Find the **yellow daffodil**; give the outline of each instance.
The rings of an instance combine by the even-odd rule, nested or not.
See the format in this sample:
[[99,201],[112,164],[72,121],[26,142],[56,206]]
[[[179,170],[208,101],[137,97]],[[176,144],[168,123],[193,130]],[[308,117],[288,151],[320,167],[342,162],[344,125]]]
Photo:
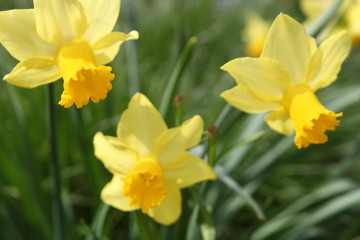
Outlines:
[[265,38],[268,31],[270,27],[270,23],[266,21],[259,15],[255,13],[251,13],[246,19],[246,25],[243,32],[242,36],[245,41],[245,54],[249,56],[256,57],[257,57],[261,54]]
[[[342,15],[344,16],[341,21],[330,23],[325,31],[323,35],[327,35],[336,33],[344,30],[348,31],[351,37],[353,45],[360,45],[360,0],[344,0],[340,6],[338,10],[338,16],[333,20],[338,20],[337,18]],[[306,18],[305,24],[308,25],[313,21],[335,1],[333,0],[300,0],[300,7]]]
[[217,178],[214,171],[200,158],[186,151],[188,149],[195,146],[199,143],[203,129],[203,122],[200,116],[196,116],[185,122],[179,127],[168,129],[160,114],[145,96],[138,93],[133,96],[126,111],[124,111],[117,128],[117,137],[105,136],[99,132],[95,135],[94,140],[95,155],[100,159],[108,170],[113,174],[113,178],[102,190],[101,197],[104,202],[122,211],[130,211],[140,209],[158,222],[165,225],[174,223],[179,217],[181,212],[181,196],[180,189],[201,181]]
[[59,104],[69,108],[74,104],[79,108],[88,103],[90,98],[94,103],[106,98],[108,92],[112,87],[111,81],[113,80],[112,68],[108,66],[102,66],[113,60],[119,50],[120,45],[127,40],[138,38],[138,34],[135,30],[127,34],[120,32],[111,32],[117,20],[120,9],[120,0],[99,1],[95,0],[34,0],[34,9],[17,9],[0,12],[0,42],[14,58],[20,61],[4,79],[13,85],[30,88],[53,82],[62,77],[64,89]]
[[225,64],[222,69],[229,72],[236,80],[237,86],[222,93],[221,96],[228,102],[237,108],[249,113],[272,111],[265,118],[268,125],[277,132],[288,135],[296,131],[295,143],[298,148],[306,147],[312,144],[324,143],[327,141],[326,130],[334,130],[339,123],[338,117],[342,116],[342,112],[337,114],[325,108],[313,93],[320,88],[330,85],[336,79],[342,63],[349,53],[351,43],[348,34],[344,32],[333,35],[317,47],[314,39],[306,35],[303,26],[285,14],[280,14],[273,23],[267,35],[262,53],[259,58],[241,58],[235,59]]

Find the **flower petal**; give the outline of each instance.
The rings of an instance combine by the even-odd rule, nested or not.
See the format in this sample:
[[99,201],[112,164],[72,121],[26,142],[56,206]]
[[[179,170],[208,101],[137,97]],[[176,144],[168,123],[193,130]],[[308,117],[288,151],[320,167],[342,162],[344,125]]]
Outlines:
[[277,61],[286,68],[289,73],[294,84],[302,82],[305,80],[306,75],[311,56],[311,52],[314,47],[313,45],[314,41],[310,41],[308,36],[306,35],[304,27],[299,23],[287,15],[280,13],[274,21],[270,29],[266,38],[263,51],[260,57],[266,57]]
[[173,128],[166,131],[161,135],[160,135],[155,144],[153,152],[157,158],[163,168],[167,169],[177,162],[180,158],[176,157],[180,154],[185,150],[195,146],[200,142],[203,130],[203,119],[199,116],[194,116],[194,117],[186,121],[179,127]]
[[125,144],[119,139],[114,137],[108,136],[104,136],[101,132],[97,132],[94,138],[94,144],[95,156],[102,161],[104,165],[111,173],[115,174],[119,174],[126,175],[133,170],[137,157],[135,153]]
[[20,61],[35,57],[40,58],[54,58],[56,51],[56,47],[45,41],[39,37],[36,30],[34,12],[31,8],[26,10],[18,10],[0,11],[0,42],[13,57]]
[[202,159],[188,152],[186,159],[185,158],[186,164],[178,169],[164,171],[164,177],[165,181],[170,181],[176,184],[180,188],[184,188],[199,182],[207,180],[212,180],[216,179],[216,175],[212,168]]
[[285,135],[291,135],[295,131],[293,123],[291,119],[288,115],[284,110],[279,110],[269,113],[265,118],[265,120],[269,127],[273,129],[273,130]]
[[136,150],[140,157],[151,156],[153,147],[157,138],[165,131],[167,130],[167,127],[159,112],[157,110],[147,98],[146,96],[140,93],[136,93],[132,98],[129,103],[128,109],[124,111],[121,117],[120,121],[118,125],[117,132],[118,137],[123,140],[128,144],[135,150]]
[[290,79],[289,75],[285,69],[277,62],[271,59],[267,58],[237,58],[225,64],[221,69],[227,71],[234,77],[236,81],[243,89],[247,89],[259,98],[268,101],[278,101],[282,99],[284,94],[287,90],[290,85]]
[[346,32],[341,32],[332,36],[323,42],[315,53],[312,59],[310,64],[309,81],[308,83],[311,89],[315,91],[320,88],[325,87],[329,85],[336,80],[338,74],[341,68],[342,63],[348,55],[350,51],[351,47],[351,40],[349,36]]
[[220,96],[225,99],[228,103],[237,108],[248,113],[256,113],[275,110],[281,108],[281,104],[278,102],[268,102],[244,92],[239,85],[229,90],[223,92]]
[[172,224],[179,219],[181,212],[181,193],[179,189],[176,185],[170,183],[166,183],[167,195],[158,207],[153,208],[149,210],[148,215],[153,218],[156,222],[166,225]]
[[57,80],[61,77],[57,67],[53,61],[48,59],[35,58],[31,58],[23,61],[17,64],[10,73],[4,76],[4,80],[16,86],[29,88],[33,88],[35,87],[53,82]]
[[100,38],[107,34],[111,32],[114,27],[120,12],[120,0],[107,0],[106,2],[97,0],[79,0],[84,8],[90,20],[90,24],[88,28],[85,33],[83,38],[88,41],[91,45],[95,43]]
[[123,211],[130,211],[138,209],[139,208],[134,208],[130,207],[130,199],[127,197],[123,195],[123,185],[124,185],[123,181],[120,176],[114,175],[112,179],[109,183],[106,184],[101,193],[101,199],[107,204],[113,206],[113,207]]
[[77,0],[64,0],[60,1],[50,0],[34,0],[34,8],[36,23],[37,30],[40,37],[49,42],[59,45],[68,43],[81,38],[85,32],[88,26],[87,19],[86,15],[82,6]]
[[137,31],[131,31],[131,32],[127,34],[120,32],[113,32],[106,35],[95,43],[95,44],[92,48],[94,51],[95,56],[99,65],[107,64],[108,63],[112,61],[118,52],[120,48],[120,45],[125,41],[129,40],[138,39],[139,35]]

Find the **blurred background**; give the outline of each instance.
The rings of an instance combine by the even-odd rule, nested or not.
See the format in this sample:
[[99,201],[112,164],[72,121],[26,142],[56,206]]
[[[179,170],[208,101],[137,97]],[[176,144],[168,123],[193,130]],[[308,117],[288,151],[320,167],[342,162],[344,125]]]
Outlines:
[[[174,94],[184,93],[184,120],[198,114],[204,118],[206,128],[215,123],[226,105],[225,101],[218,96],[221,92],[234,86],[235,82],[228,74],[218,69],[225,63],[235,58],[252,55],[256,56],[257,47],[262,45],[261,34],[280,12],[288,14],[301,23],[308,19],[298,0],[185,0],[181,1],[161,0],[122,0],[121,11],[115,30],[124,32],[139,30],[140,40],[124,42],[118,55],[111,64],[116,75],[107,99],[96,104],[91,103],[81,109],[64,109],[60,105],[56,108],[59,158],[61,167],[62,193],[66,218],[66,239],[93,239],[92,226],[101,207],[100,190],[112,177],[94,155],[92,142],[95,132],[100,131],[107,135],[115,135],[117,123],[131,96],[138,88],[158,107],[171,76],[187,41],[194,36],[198,39],[183,70]],[[263,121],[264,114],[248,115],[230,107],[219,129],[218,138],[217,165],[257,202],[266,216],[266,221],[261,221],[243,197],[219,181],[209,182],[204,199],[212,216],[216,239],[275,239],[360,240],[360,110],[360,48],[354,45],[350,55],[345,62],[336,82],[328,88],[319,90],[318,97],[328,109],[344,113],[340,125],[335,132],[328,132],[329,139],[327,143],[298,150],[293,143],[293,136],[285,137],[271,131]],[[0,239],[52,239],[52,186],[49,177],[49,149],[47,129],[46,86],[29,89],[18,88],[0,80]],[[111,208],[104,218],[103,239],[138,239],[138,233],[132,215]],[[183,201],[189,208],[177,223],[169,227],[158,226],[160,239],[202,239],[200,228],[196,222],[188,221],[194,203]],[[0,45],[0,78],[10,72],[17,62]],[[33,7],[31,0],[0,0],[0,11]],[[173,104],[166,118],[169,127],[175,126],[175,108]],[[60,99],[62,88],[62,79],[55,83],[56,98]]]

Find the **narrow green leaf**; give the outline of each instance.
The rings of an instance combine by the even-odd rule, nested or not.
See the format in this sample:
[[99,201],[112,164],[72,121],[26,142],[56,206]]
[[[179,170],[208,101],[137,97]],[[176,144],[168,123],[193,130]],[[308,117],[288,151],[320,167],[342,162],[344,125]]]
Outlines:
[[260,221],[265,221],[265,216],[262,210],[256,201],[238,184],[234,179],[227,175],[225,171],[220,167],[216,166],[218,167],[215,167],[215,170],[220,181],[233,190],[248,204],[255,213]]

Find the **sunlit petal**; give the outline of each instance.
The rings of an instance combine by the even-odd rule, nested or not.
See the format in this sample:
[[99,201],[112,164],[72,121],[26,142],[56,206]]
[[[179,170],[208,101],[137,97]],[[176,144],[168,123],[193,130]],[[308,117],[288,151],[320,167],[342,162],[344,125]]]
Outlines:
[[79,0],[83,6],[89,18],[89,26],[84,35],[83,39],[87,40],[91,45],[98,41],[102,37],[112,31],[114,27],[120,12],[120,0],[106,0],[106,2],[97,0]]
[[202,159],[190,153],[187,154],[186,164],[180,168],[166,171],[164,175],[165,181],[170,181],[176,184],[180,188],[184,188],[199,182],[207,180],[214,180],[216,177],[216,175],[212,168]]
[[127,143],[133,148],[136,149],[140,157],[150,155],[156,140],[163,132],[167,130],[167,127],[159,112],[145,96],[137,92],[132,98],[129,103],[128,109],[125,111],[123,113],[117,129],[117,136]]
[[303,26],[290,17],[284,14],[280,14],[274,21],[266,38],[264,48],[261,57],[266,57],[277,61],[286,68],[290,75],[293,83],[297,83],[304,82],[311,57],[311,52],[313,48],[313,41],[309,41]]
[[269,113],[265,118],[265,120],[269,127],[278,132],[285,135],[289,135],[293,133],[295,131],[294,126],[288,114],[283,110],[280,110]]
[[310,69],[308,79],[308,83],[311,89],[315,91],[320,88],[325,87],[329,85],[336,80],[337,76],[340,71],[342,63],[348,55],[350,51],[351,47],[351,41],[349,36],[346,32],[342,32],[332,36],[324,41],[320,46],[314,55],[311,61],[310,65]]
[[154,147],[153,153],[157,156],[160,163],[165,169],[169,167],[179,160],[182,160],[177,156],[185,150],[195,146],[200,142],[201,137],[203,130],[203,119],[199,116],[194,116],[194,117],[184,122],[180,127],[169,129],[159,136]]
[[166,184],[167,193],[166,197],[165,197],[160,206],[150,209],[148,215],[155,219],[158,222],[162,224],[167,225],[174,223],[180,216],[181,210],[181,194],[179,189],[176,185],[169,183]]
[[88,20],[83,7],[77,0],[64,0],[60,1],[50,0],[34,0],[34,10],[36,22],[36,27],[39,35],[46,41],[57,44],[64,44],[69,43],[73,41],[81,39],[86,30],[88,26]]
[[98,64],[106,64],[113,60],[114,58],[117,54],[119,50],[121,45],[124,41],[138,39],[139,35],[137,31],[131,31],[131,32],[127,34],[120,32],[113,32],[106,35],[102,38],[96,42],[92,48],[94,51],[95,56],[97,60]]
[[103,189],[101,193],[101,198],[105,203],[118,209],[124,211],[130,211],[135,210],[138,208],[131,207],[130,204],[130,199],[124,196],[123,193],[123,181],[121,177],[116,175],[114,175],[111,181],[108,183],[106,185]]
[[0,11],[0,42],[13,57],[20,61],[22,61],[31,58],[42,58],[51,59],[55,57],[56,50],[55,46],[45,41],[39,37],[36,30],[34,12],[31,8],[27,10],[18,10]]
[[221,94],[221,97],[225,99],[228,103],[237,108],[248,113],[257,113],[261,112],[277,110],[277,109],[281,108],[281,104],[278,102],[268,102],[263,100],[244,92],[239,86],[237,86],[229,90],[225,91]]
[[109,136],[105,136],[99,131],[94,138],[94,144],[95,156],[102,161],[105,166],[108,170],[114,174],[120,174],[125,175],[131,171],[134,168],[137,157],[134,151],[130,149],[127,145],[117,138]]
[[14,67],[10,73],[4,76],[4,80],[16,86],[30,88],[32,88],[53,82],[57,80],[61,77],[54,61],[52,60],[37,58],[32,58],[23,61],[19,63]]
[[271,59],[262,57],[264,58],[238,58],[231,61],[222,66],[221,69],[229,72],[239,85],[243,89],[247,89],[256,96],[260,99],[267,101],[276,101],[281,100],[284,94],[290,86],[290,79],[289,75],[285,69],[277,62]]

